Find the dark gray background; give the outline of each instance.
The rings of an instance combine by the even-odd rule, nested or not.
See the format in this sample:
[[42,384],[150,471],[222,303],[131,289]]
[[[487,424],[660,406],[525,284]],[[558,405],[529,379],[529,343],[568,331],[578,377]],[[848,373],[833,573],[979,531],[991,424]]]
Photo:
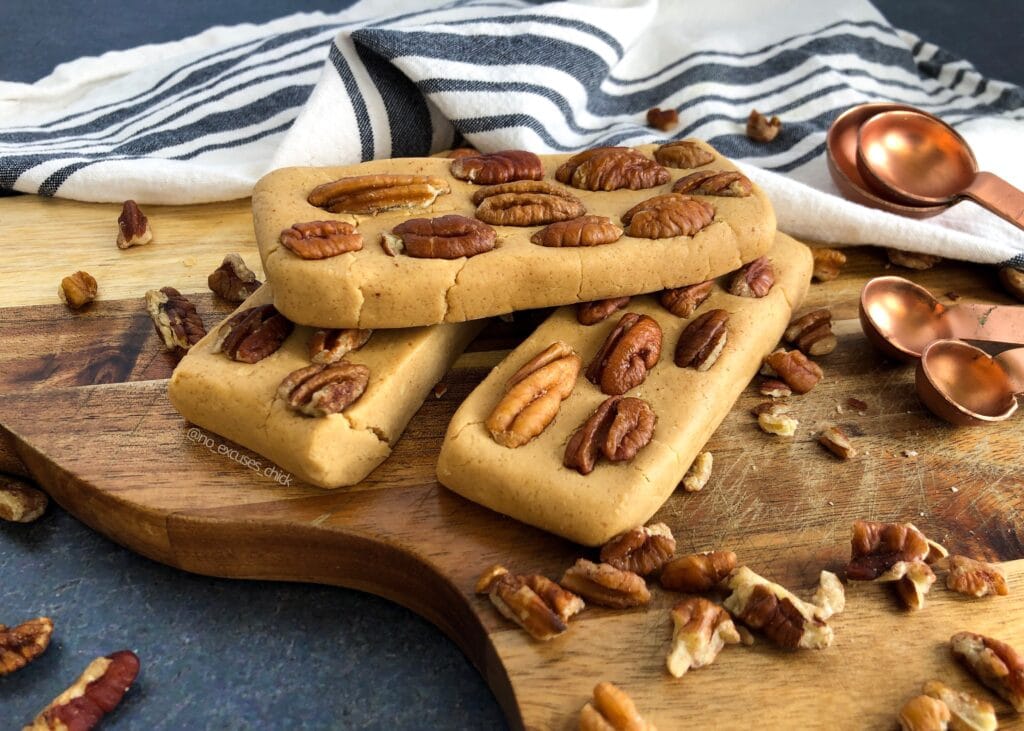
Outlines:
[[[50,615],[56,622],[55,640],[45,655],[25,670],[0,680],[0,727],[19,727],[77,676],[92,658],[127,646],[143,660],[139,682],[103,727],[112,729],[373,728],[406,729],[502,728],[504,723],[492,694],[458,649],[429,624],[401,607],[363,593],[326,587],[220,580],[186,574],[138,557],[90,531],[60,509],[53,506],[41,521],[27,526],[0,524],[0,623],[14,624],[37,615]],[[265,0],[190,0],[128,4],[106,0],[56,2],[0,1],[0,80],[30,82],[48,74],[55,64],[81,56],[185,37],[216,23],[263,22],[299,10],[333,10],[349,4],[310,0],[276,3]],[[876,3],[892,22],[971,60],[985,75],[1024,83],[1024,28],[1019,15],[1019,0],[938,1],[934,0],[880,0]]]

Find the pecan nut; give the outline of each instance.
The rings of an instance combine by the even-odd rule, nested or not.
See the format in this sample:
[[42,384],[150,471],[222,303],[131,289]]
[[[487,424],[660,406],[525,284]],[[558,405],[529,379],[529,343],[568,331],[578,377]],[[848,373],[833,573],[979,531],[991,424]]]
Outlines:
[[925,597],[936,580],[936,576],[930,566],[921,560],[902,564],[903,575],[899,577],[895,585],[897,594],[908,609],[919,610],[924,607]]
[[63,278],[58,289],[58,296],[69,308],[77,310],[94,301],[97,295],[98,287],[95,278],[83,271],[77,271],[71,275]]
[[43,515],[48,504],[48,499],[45,493],[31,486],[26,482],[18,478],[4,475],[0,475],[0,520],[23,523],[35,521]]
[[622,570],[633,572],[641,576],[648,576],[659,571],[675,552],[676,542],[668,526],[663,523],[658,523],[631,529],[613,538],[602,547],[600,554],[601,561]]
[[495,441],[505,447],[514,448],[524,445],[538,435],[552,422],[560,408],[561,402],[571,394],[582,363],[581,359],[565,342],[557,341],[524,365],[511,377],[506,385],[506,392],[484,424]]
[[787,414],[789,408],[779,404],[768,403],[759,405],[755,410],[759,427],[766,433],[772,434],[777,436],[790,437],[794,436],[799,423],[797,419]]
[[812,248],[813,262],[813,277],[816,281],[823,282],[835,280],[839,276],[842,266],[846,264],[847,258],[845,254],[839,250],[827,248]]
[[947,706],[952,717],[951,721],[955,724],[952,728],[966,731],[994,731],[999,726],[994,707],[989,703],[965,692],[957,691],[936,680],[932,680],[925,683],[922,690],[925,695],[941,701]]
[[781,129],[781,121],[776,115],[769,118],[754,109],[749,114],[746,126],[746,135],[751,139],[758,142],[765,143],[773,141],[777,136]]
[[1013,267],[1002,267],[999,272],[999,279],[1005,290],[1018,300],[1024,302],[1024,271]]
[[347,177],[318,186],[310,193],[307,199],[310,204],[334,213],[368,214],[375,215],[383,211],[398,209],[425,209],[431,206],[440,195],[450,193],[450,186],[444,179],[432,176],[384,174],[373,174]]
[[448,151],[445,157],[452,159],[457,159],[463,157],[472,157],[479,156],[481,153],[473,147],[460,147],[458,148],[454,148]]
[[26,728],[32,731],[56,731],[66,729],[93,729],[103,717],[114,710],[135,680],[139,670],[139,660],[135,654],[126,649],[92,661],[74,684],[62,693],[37,715],[32,724]]
[[761,256],[740,269],[734,274],[730,284],[729,291],[732,295],[747,297],[760,298],[766,296],[772,288],[775,280],[773,267],[767,256]]
[[1024,657],[1011,646],[999,640],[971,632],[959,632],[951,637],[951,647],[954,657],[966,665],[979,680],[1011,704],[1018,713],[1024,713]]
[[193,304],[176,289],[169,287],[164,287],[159,290],[148,290],[145,296],[147,310],[159,335],[168,351],[186,351],[207,334],[202,320]]
[[568,619],[584,608],[583,600],[542,575],[514,575],[500,565],[489,568],[478,580],[476,588],[477,593],[485,593],[499,612],[528,632],[535,640],[548,641],[566,630]]
[[279,237],[280,243],[301,259],[314,260],[329,258],[345,253],[362,250],[363,244],[363,237],[352,224],[341,221],[313,221],[293,224],[290,228],[282,230]]
[[783,398],[792,395],[792,391],[788,385],[782,381],[770,378],[765,380],[759,385],[758,390],[761,395],[773,398]]
[[886,248],[887,257],[892,264],[906,268],[917,270],[926,270],[933,267],[943,259],[938,256],[915,252],[905,251],[892,248]]
[[558,181],[579,189],[593,191],[611,191],[626,188],[633,190],[646,189],[667,183],[670,178],[669,172],[663,167],[634,149],[622,147],[598,147],[574,155],[559,166],[554,175]]
[[658,107],[655,107],[648,110],[646,114],[647,125],[661,131],[668,131],[674,128],[678,125],[679,118],[678,111],[674,109],[667,109],[663,110]]
[[587,215],[551,224],[533,234],[530,240],[535,244],[550,247],[586,247],[603,245],[613,243],[622,237],[623,230],[606,217],[602,216]]
[[728,340],[727,324],[730,313],[723,309],[713,309],[704,313],[688,324],[681,334],[676,348],[674,361],[677,366],[683,368],[694,368],[701,373],[709,370],[719,358]]
[[733,551],[713,551],[704,553],[682,556],[668,562],[663,568],[658,580],[663,588],[679,592],[697,594],[713,590],[725,579],[736,566],[737,558]]
[[931,550],[929,543],[922,532],[911,523],[887,523],[858,520],[853,523],[851,543],[851,559],[846,568],[847,578],[853,580],[896,580],[890,577],[894,572],[902,574],[904,568],[898,565],[918,561],[925,561]]
[[778,350],[765,357],[765,364],[769,367],[791,388],[794,393],[803,394],[813,389],[823,376],[823,371],[817,364],[810,360],[799,350],[786,351]]
[[652,317],[635,313],[626,313],[608,336],[588,367],[586,377],[607,395],[621,395],[644,382],[650,369],[654,368],[660,357],[662,342],[662,329]]
[[632,237],[656,239],[695,235],[711,223],[716,211],[710,203],[677,193],[669,193],[650,198],[634,206],[623,214],[622,221],[627,227],[625,232]]
[[919,695],[907,701],[901,708],[897,718],[901,731],[943,731],[948,728],[951,720],[951,712],[945,703],[940,700],[924,695]]
[[118,219],[118,234],[116,242],[119,249],[125,249],[135,246],[149,244],[153,237],[152,230],[147,218],[134,200],[126,200],[123,204],[122,211]]
[[685,176],[676,181],[672,188],[673,192],[685,194],[695,194],[728,197],[748,197],[752,191],[752,183],[746,176],[737,171],[718,171],[705,169],[696,171]]
[[609,682],[600,682],[593,690],[593,703],[586,703],[581,710],[579,721],[579,731],[655,731],[654,724],[647,722],[640,714],[631,698],[621,689]]
[[563,587],[583,597],[586,601],[602,606],[620,609],[644,605],[650,602],[651,595],[642,577],[632,572],[622,570],[605,563],[597,564],[582,558],[566,571],[559,582]]
[[261,285],[254,272],[249,269],[242,258],[236,253],[229,253],[225,257],[221,265],[208,276],[208,286],[213,292],[228,302],[240,303],[253,294]]
[[702,166],[713,162],[715,158],[714,154],[694,141],[686,140],[678,140],[661,145],[654,153],[655,161],[667,167],[688,169]]
[[856,450],[851,443],[850,439],[840,427],[836,426],[830,426],[822,431],[818,439],[819,443],[833,454],[843,460],[849,459],[857,454]]
[[278,388],[278,396],[283,399],[290,409],[309,416],[317,417],[340,413],[363,395],[368,384],[370,372],[365,365],[343,362],[333,364],[316,364],[295,370],[285,377]]
[[809,356],[819,356],[826,355],[834,351],[838,341],[832,331],[832,318],[830,310],[826,308],[819,308],[793,320],[784,332],[783,339],[787,342],[794,345]]
[[394,227],[389,234],[382,234],[382,244],[386,253],[393,257],[398,250],[416,258],[454,259],[473,256],[493,250],[497,236],[493,228],[478,220],[455,214],[428,219],[424,218],[409,219]]
[[475,215],[480,220],[492,225],[523,226],[543,225],[578,218],[585,215],[586,209],[583,203],[567,190],[544,180],[536,181],[518,181],[481,188],[472,194],[472,202],[477,206]]
[[211,350],[215,353],[222,352],[232,360],[252,364],[260,361],[277,351],[292,332],[294,324],[277,311],[273,305],[266,304],[237,312],[222,324]]
[[713,456],[711,452],[706,451],[702,451],[695,458],[682,480],[683,489],[687,492],[696,492],[702,490],[707,484],[710,478],[713,467]]
[[611,462],[629,461],[652,439],[656,421],[656,417],[651,406],[641,399],[612,396],[605,400],[572,436],[567,444],[563,462],[564,466],[575,469],[583,475],[589,474],[593,470],[600,453]]
[[673,314],[681,318],[690,318],[696,310],[710,295],[714,287],[715,280],[711,279],[701,283],[677,288],[667,289],[660,293],[659,301],[663,307]]
[[458,179],[481,185],[489,185],[505,183],[520,180],[541,180],[545,174],[542,162],[536,154],[522,150],[506,150],[488,154],[479,154],[456,157],[450,167],[451,174]]
[[627,296],[580,303],[577,306],[577,319],[580,324],[588,326],[598,323],[606,319],[619,310],[627,307],[631,299]]
[[668,672],[675,677],[681,677],[691,668],[698,669],[712,663],[726,644],[736,644],[740,642],[740,636],[729,614],[721,607],[702,597],[689,597],[676,604],[670,614],[673,624],[672,646],[666,659]]
[[946,579],[946,586],[953,591],[978,598],[991,594],[1000,595],[1008,595],[1008,589],[1004,572],[1001,567],[985,562],[958,555],[949,556],[949,569]]
[[373,331],[369,329],[319,329],[312,334],[308,345],[310,361],[315,364],[330,364],[338,362],[349,352],[360,349],[367,343]]
[[22,668],[44,652],[48,647],[53,630],[53,621],[47,617],[40,617],[25,622],[13,628],[0,624],[0,677],[10,674]]

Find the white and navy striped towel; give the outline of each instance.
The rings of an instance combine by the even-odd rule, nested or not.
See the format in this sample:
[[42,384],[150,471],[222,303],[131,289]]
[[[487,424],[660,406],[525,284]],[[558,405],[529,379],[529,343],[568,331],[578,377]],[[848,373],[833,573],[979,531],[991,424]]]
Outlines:
[[[634,144],[687,136],[703,137],[742,165],[773,199],[783,231],[821,242],[879,244],[987,263],[1024,262],[1024,234],[970,203],[959,204],[935,219],[914,221],[857,206],[838,197],[825,169],[824,133],[837,114],[860,101],[889,100],[917,105],[953,123],[973,144],[980,164],[1024,188],[1024,93],[1016,86],[982,78],[971,65],[893,28],[866,0],[761,2],[750,0],[615,0],[537,4],[520,0],[458,0],[441,5],[427,0],[365,0],[338,14],[296,14],[264,25],[215,28],[189,39],[72,61],[33,85],[0,82],[0,188],[86,200],[187,203],[244,197],[263,172],[284,165],[344,164],[372,158],[424,155],[465,141],[484,151],[513,148],[556,153],[609,144]],[[752,144],[742,132],[751,107],[783,118],[783,133],[769,145]],[[654,106],[679,109],[681,125],[666,136],[645,126],[645,111]]]

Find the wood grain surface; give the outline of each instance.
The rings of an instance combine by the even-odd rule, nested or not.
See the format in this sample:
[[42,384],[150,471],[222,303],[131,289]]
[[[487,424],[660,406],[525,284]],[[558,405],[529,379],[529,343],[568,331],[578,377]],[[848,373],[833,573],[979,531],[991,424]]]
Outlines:
[[[445,379],[447,393],[424,404],[389,460],[356,488],[328,493],[273,475],[266,460],[183,422],[165,399],[166,380],[175,362],[161,349],[140,301],[146,288],[170,285],[189,293],[205,290],[205,277],[228,251],[240,251],[255,265],[246,205],[240,202],[182,209],[149,207],[158,243],[123,253],[112,244],[116,207],[21,198],[0,200],[0,237],[24,269],[5,261],[0,315],[0,469],[28,471],[67,510],[112,539],[166,564],[209,575],[306,581],[354,587],[385,596],[419,611],[454,639],[486,676],[514,727],[570,729],[595,682],[609,679],[625,687],[659,728],[892,728],[898,707],[933,676],[992,699],[1006,728],[1021,727],[1019,720],[952,662],[944,643],[962,628],[991,634],[1024,648],[1024,468],[1020,462],[1021,419],[974,431],[946,426],[925,411],[913,392],[913,369],[883,360],[869,348],[856,321],[856,298],[863,281],[886,270],[883,253],[858,249],[840,280],[813,286],[805,307],[830,306],[837,320],[840,347],[821,361],[827,377],[812,393],[791,400],[801,428],[791,440],[761,434],[747,410],[762,399],[749,387],[709,444],[716,461],[711,483],[699,494],[676,493],[655,517],[673,528],[681,553],[728,547],[755,570],[800,592],[809,592],[822,568],[839,569],[848,557],[850,523],[855,519],[910,520],[955,552],[1007,562],[1011,596],[969,601],[936,585],[923,612],[902,611],[884,586],[850,585],[847,612],[833,619],[837,640],[828,650],[785,653],[766,645],[728,648],[711,667],[674,679],[663,670],[672,629],[667,610],[679,597],[655,588],[651,607],[626,612],[587,608],[564,636],[544,645],[532,641],[471,592],[477,574],[492,562],[556,577],[577,557],[594,553],[488,511],[448,492],[434,480],[434,464],[447,421],[459,402],[544,313],[524,313],[490,326]],[[940,294],[953,291],[967,300],[1005,301],[990,269],[948,263],[911,277]],[[100,278],[101,300],[79,314],[55,302],[59,277],[81,267]],[[812,434],[826,424],[839,424],[854,437],[859,456],[841,463],[819,447]],[[205,293],[195,298],[209,327],[231,308]],[[39,259],[37,242],[46,232],[68,249]],[[868,403],[862,413],[845,405],[850,396]],[[240,463],[239,454],[261,463],[258,470]]]

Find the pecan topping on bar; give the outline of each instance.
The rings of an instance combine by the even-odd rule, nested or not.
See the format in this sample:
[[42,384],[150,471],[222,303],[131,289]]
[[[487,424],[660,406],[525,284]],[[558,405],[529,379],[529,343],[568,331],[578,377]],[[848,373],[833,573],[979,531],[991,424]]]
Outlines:
[[752,183],[748,178],[738,171],[699,170],[685,176],[676,181],[672,188],[672,192],[687,194],[696,194],[729,197],[748,197],[752,191]]
[[367,343],[373,332],[371,329],[319,329],[314,332],[310,338],[309,345],[309,353],[310,361],[315,364],[329,364],[338,362],[349,352],[359,349]]
[[1009,702],[1018,713],[1024,713],[1024,657],[1011,646],[999,640],[970,632],[959,632],[951,637],[951,647],[954,657],[967,666],[978,679],[1000,696]]
[[774,271],[770,261],[767,256],[761,256],[736,272],[733,276],[728,290],[732,295],[747,297],[760,298],[767,295],[774,284]]
[[221,265],[208,276],[208,287],[216,294],[228,302],[240,303],[250,296],[261,286],[254,272],[247,267],[243,259],[236,253],[229,253],[225,257]]
[[680,336],[675,353],[675,364],[682,368],[692,367],[701,372],[709,370],[718,359],[727,342],[728,336],[727,324],[730,313],[722,309],[713,309],[704,313],[689,323]]
[[564,589],[555,582],[540,574],[524,575],[514,575],[502,566],[498,565],[487,569],[477,582],[476,593],[487,594],[494,605],[502,615],[519,625],[535,639],[542,641],[550,640],[566,630],[568,620],[584,608],[583,599]]
[[534,233],[530,240],[535,244],[550,247],[587,247],[613,243],[622,237],[623,230],[605,216],[587,215],[565,221],[556,222]]
[[691,668],[698,669],[712,663],[726,644],[736,644],[740,642],[740,636],[729,614],[721,607],[702,597],[688,597],[675,605],[670,614],[674,626],[672,646],[666,660],[668,671],[675,677],[681,677]]
[[710,295],[716,281],[712,279],[697,284],[665,290],[659,294],[659,301],[665,309],[680,318],[690,318],[696,310]]
[[1001,567],[985,562],[976,560],[960,555],[949,556],[949,569],[946,580],[947,588],[962,594],[979,598],[989,594],[1004,595],[1009,594],[1004,571]]
[[281,244],[301,259],[314,260],[325,259],[345,253],[362,250],[363,244],[363,237],[352,224],[340,221],[314,221],[294,224],[290,228],[282,230],[279,240]]
[[628,297],[618,297],[577,304],[577,319],[580,324],[589,326],[605,320],[617,311],[627,306],[632,298]]
[[303,414],[316,417],[339,413],[356,401],[362,396],[368,384],[370,372],[366,366],[342,361],[331,365],[316,364],[295,370],[283,379],[278,389],[278,396],[284,400],[290,409]]
[[667,167],[687,169],[699,167],[713,162],[715,158],[712,153],[695,142],[688,140],[680,140],[667,143],[659,147],[654,154],[656,161]]
[[642,383],[646,379],[648,371],[654,368],[660,356],[662,343],[662,330],[656,321],[650,316],[627,312],[608,336],[586,371],[586,377],[607,395],[621,395]]
[[221,325],[217,339],[212,346],[212,352],[222,352],[232,360],[252,364],[260,361],[278,350],[292,331],[294,327],[293,323],[278,312],[272,304],[266,304],[237,312]]
[[592,471],[600,453],[611,462],[630,461],[652,438],[656,419],[653,409],[641,399],[612,396],[604,401],[572,436],[567,444],[563,462],[564,466],[575,469],[585,475]]
[[626,188],[633,190],[650,188],[667,183],[671,177],[666,169],[634,149],[622,147],[598,147],[580,153],[567,160],[556,171],[555,176],[558,181],[579,189],[593,191],[611,191]]
[[449,168],[454,178],[482,185],[500,184],[518,180],[541,180],[544,175],[543,163],[536,154],[522,150],[507,150],[488,154],[479,154],[456,157]]
[[122,211],[118,219],[118,225],[119,231],[116,241],[118,248],[125,249],[135,246],[149,244],[152,240],[153,236],[151,228],[147,218],[134,200],[125,200]]
[[602,606],[621,609],[648,604],[651,597],[643,578],[634,573],[616,568],[607,563],[597,564],[581,558],[564,573],[559,583],[565,588],[583,597],[586,601]]
[[438,196],[449,193],[450,187],[446,180],[431,176],[383,174],[366,175],[347,177],[318,186],[310,193],[307,200],[310,204],[334,213],[373,214],[396,209],[425,209],[432,205]]
[[655,239],[695,235],[712,222],[716,211],[710,203],[677,193],[668,193],[648,199],[636,205],[623,214],[622,221],[627,227],[625,232],[633,237]]
[[587,211],[582,202],[566,189],[543,180],[537,181],[518,181],[481,188],[473,194],[472,201],[477,207],[475,216],[480,220],[492,225],[523,226],[542,225],[582,217]]
[[53,621],[47,617],[41,617],[24,622],[16,627],[10,627],[0,624],[0,677],[10,674],[22,668],[44,652],[48,647],[53,630]]
[[608,541],[602,548],[600,554],[601,561],[623,570],[630,571],[642,576],[648,576],[659,571],[675,552],[676,542],[668,526],[662,522],[638,527],[622,533]]
[[394,227],[389,234],[382,234],[382,244],[386,253],[392,256],[400,250],[412,257],[423,258],[453,259],[474,256],[491,250],[495,247],[496,234],[493,228],[478,220],[455,214],[451,214],[429,219],[423,218],[409,219]]
[[177,290],[171,287],[164,287],[159,290],[148,290],[145,295],[147,310],[159,335],[168,351],[186,351],[200,340],[206,333],[202,320],[193,304]]
[[663,568],[658,581],[664,588],[685,593],[705,593],[717,587],[730,573],[736,567],[737,557],[733,551],[713,551],[705,553],[686,555],[669,561]]

